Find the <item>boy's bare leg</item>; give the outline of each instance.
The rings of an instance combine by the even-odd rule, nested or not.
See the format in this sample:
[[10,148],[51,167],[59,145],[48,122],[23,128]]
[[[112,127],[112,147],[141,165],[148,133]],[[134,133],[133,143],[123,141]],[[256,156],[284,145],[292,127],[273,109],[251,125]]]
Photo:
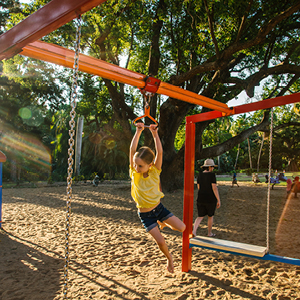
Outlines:
[[173,216],[169,218],[163,222],[165,228],[165,226],[167,226],[173,230],[179,231],[182,232],[185,230],[186,226],[179,218],[173,215]]
[[156,227],[150,230],[149,233],[152,235],[160,249],[166,257],[167,259],[167,269],[170,273],[174,273],[174,265],[172,256],[169,251],[166,243],[165,240],[157,226]]

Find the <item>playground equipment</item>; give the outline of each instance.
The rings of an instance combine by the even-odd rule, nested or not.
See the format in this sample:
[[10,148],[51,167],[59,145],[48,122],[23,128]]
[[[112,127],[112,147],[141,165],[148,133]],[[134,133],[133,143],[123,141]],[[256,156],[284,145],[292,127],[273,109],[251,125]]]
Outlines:
[[74,62],[73,73],[73,79],[71,91],[71,99],[70,103],[71,107],[71,111],[70,113],[71,119],[69,123],[70,127],[69,134],[70,138],[68,142],[69,142],[68,157],[67,181],[67,185],[66,216],[65,241],[65,254],[64,277],[64,290],[63,288],[64,295],[64,299],[67,299],[69,284],[69,277],[68,275],[70,258],[69,260],[69,247],[70,225],[71,206],[72,194],[72,183],[73,165],[74,161],[73,158],[74,152],[73,147],[75,143],[74,139],[75,133],[75,118],[76,114],[75,109],[76,106],[77,90],[78,70],[79,62],[80,40],[81,34],[81,19],[80,15],[77,19],[77,26],[76,37]]
[[[75,69],[75,73],[81,71],[119,82],[135,86],[142,90],[147,88],[147,76],[125,69],[79,53],[79,45],[78,41],[75,52],[56,45],[48,44],[37,40],[96,6],[106,1],[104,0],[52,0],[46,5],[0,36],[0,60],[19,54],[53,63]],[[162,94],[180,100],[208,108],[214,111],[192,116],[186,118],[186,139],[185,162],[184,203],[184,218],[187,228],[183,235],[183,271],[188,271],[191,266],[191,251],[189,237],[192,231],[193,199],[194,184],[195,140],[195,122],[210,120],[228,115],[239,114],[255,110],[269,108],[275,106],[299,102],[299,94],[291,95],[230,108],[225,104],[217,101],[164,82],[160,82],[155,93]],[[69,253],[69,231],[70,225],[69,221],[72,195],[71,181],[73,158],[74,129],[75,107],[73,102],[71,115],[69,147],[68,172],[66,235],[65,279],[64,298],[67,299],[67,293]],[[74,75],[74,83],[71,101],[75,102],[76,94],[76,75]],[[145,115],[150,116],[149,111],[145,111]]]
[[[184,191],[184,202],[183,221],[186,225],[186,229],[183,235],[182,266],[182,271],[187,272],[191,269],[192,247],[200,247],[233,254],[237,255],[241,255],[264,260],[268,260],[297,265],[300,265],[300,259],[285,257],[269,254],[269,232],[268,228],[269,216],[270,184],[270,179],[268,185],[267,238],[267,246],[263,247],[213,238],[199,237],[192,238],[193,213],[194,191],[194,176],[195,154],[195,123],[198,122],[215,119],[222,116],[221,112],[213,111],[211,112],[203,113],[196,115],[186,117],[186,129],[185,152],[185,168]],[[262,101],[235,107],[235,114],[244,113],[260,109],[273,108],[271,107],[297,102],[300,100],[299,94],[295,94],[272,99],[267,99]],[[271,176],[272,138],[273,113],[271,115],[269,165],[269,179]]]
[[[150,76],[147,76],[145,80],[146,84],[144,88],[140,90],[144,97],[145,106],[144,109],[144,115],[137,118],[133,121],[134,126],[138,120],[148,117],[151,120],[157,125],[158,125],[158,123],[150,114],[150,104],[151,98],[157,91],[159,87],[161,81],[160,80]],[[145,127],[149,127],[151,126],[145,125],[143,126]]]

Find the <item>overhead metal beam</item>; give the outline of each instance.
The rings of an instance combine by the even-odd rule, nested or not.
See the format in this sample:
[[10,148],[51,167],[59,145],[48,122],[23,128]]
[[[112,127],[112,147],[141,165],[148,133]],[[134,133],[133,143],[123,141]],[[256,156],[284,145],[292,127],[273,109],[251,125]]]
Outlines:
[[[251,112],[251,111],[255,111],[274,107],[279,106],[300,102],[300,93],[296,93],[292,94],[279,97],[267,99],[260,101],[242,105],[234,107],[235,109],[233,115]],[[202,113],[194,115],[188,116],[186,118],[186,123],[194,123],[206,121],[215,119],[225,116],[219,111],[209,111],[211,112]]]
[[[82,54],[79,54],[79,70],[83,72],[95,75],[115,81],[136,86],[139,88],[143,88],[145,85],[145,81],[146,76],[126,69],[110,63]],[[29,57],[52,63],[66,67],[73,68],[74,64],[74,51],[65,48],[60,46],[40,41],[36,41],[24,47],[20,54]]]
[[106,1],[107,0],[53,0],[47,4],[0,36],[0,60],[11,57],[19,53],[23,47],[30,43],[39,39],[55,30],[80,15],[90,10],[96,6]]
[[[80,53],[79,62],[79,70],[83,72],[95,75],[114,81],[135,86],[141,89],[145,88],[146,82],[145,83],[146,75],[141,74],[95,58]],[[74,62],[74,51],[56,45],[38,41],[36,41],[24,47],[20,54],[26,56],[37,59],[53,63],[70,68],[73,68]],[[230,109],[226,104],[217,101],[167,83],[161,82],[158,88],[157,93],[187,102],[220,111],[225,115],[229,115],[234,113],[234,109]]]

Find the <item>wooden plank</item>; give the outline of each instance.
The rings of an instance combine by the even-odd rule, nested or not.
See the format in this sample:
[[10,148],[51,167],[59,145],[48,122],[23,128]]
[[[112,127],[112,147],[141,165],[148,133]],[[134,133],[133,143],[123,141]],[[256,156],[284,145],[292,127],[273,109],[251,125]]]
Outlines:
[[210,237],[198,236],[195,237],[190,239],[190,246],[196,245],[194,246],[196,246],[208,248],[214,250],[219,250],[242,254],[259,257],[263,257],[267,252],[267,248],[265,247],[253,245],[242,243],[231,241],[218,239]]

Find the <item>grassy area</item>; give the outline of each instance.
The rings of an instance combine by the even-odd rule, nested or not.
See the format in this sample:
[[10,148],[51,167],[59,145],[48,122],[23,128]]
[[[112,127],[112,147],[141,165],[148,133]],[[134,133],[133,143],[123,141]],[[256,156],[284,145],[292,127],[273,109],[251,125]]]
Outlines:
[[[237,173],[237,181],[244,182],[252,182],[252,176],[248,176],[244,173]],[[232,180],[232,175],[216,175],[217,179],[217,181],[222,181],[231,182]],[[286,172],[285,175],[286,177],[291,179],[293,182],[293,177],[298,176],[300,176],[300,172]],[[261,182],[261,183],[265,183],[265,175],[266,174],[262,175],[259,174],[258,176]],[[280,184],[285,185],[286,185],[286,182],[282,181],[280,181]]]

